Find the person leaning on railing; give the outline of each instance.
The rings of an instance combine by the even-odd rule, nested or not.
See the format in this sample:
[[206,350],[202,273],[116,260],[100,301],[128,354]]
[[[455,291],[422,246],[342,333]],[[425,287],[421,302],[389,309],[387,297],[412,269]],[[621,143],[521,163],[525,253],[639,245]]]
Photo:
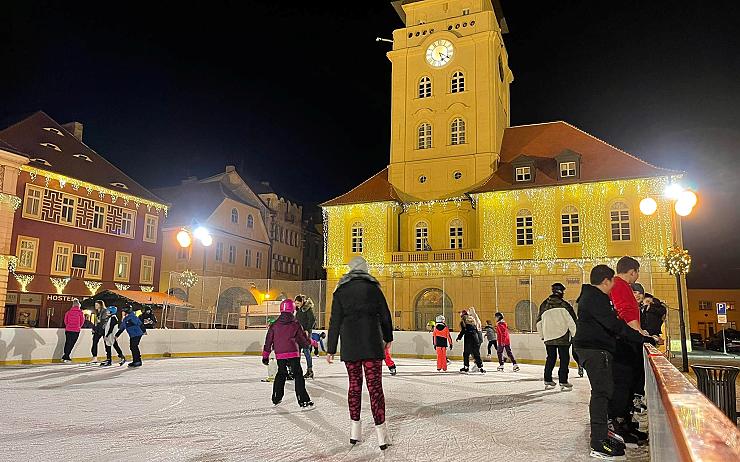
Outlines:
[[614,389],[612,370],[613,356],[616,351],[617,338],[637,344],[647,343],[656,344],[655,338],[644,336],[617,317],[609,297],[614,281],[615,271],[605,265],[597,265],[590,272],[590,284],[584,284],[580,295],[577,300],[579,309],[576,333],[572,343],[587,373],[591,387],[591,398],[589,406],[591,431],[591,456],[609,460],[619,460],[625,455],[623,442],[615,438],[610,438],[608,426],[608,405]]

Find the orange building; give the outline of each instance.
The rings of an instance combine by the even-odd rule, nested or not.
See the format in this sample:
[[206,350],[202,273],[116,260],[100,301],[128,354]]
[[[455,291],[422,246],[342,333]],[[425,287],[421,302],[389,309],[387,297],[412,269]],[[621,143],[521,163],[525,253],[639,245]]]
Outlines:
[[[737,327],[740,323],[740,312],[736,310],[737,303],[740,299],[740,289],[688,289],[688,297],[690,328],[690,332],[700,334],[704,339],[725,328],[737,329]],[[725,303],[727,307],[727,324],[718,324],[717,319],[717,303]]]

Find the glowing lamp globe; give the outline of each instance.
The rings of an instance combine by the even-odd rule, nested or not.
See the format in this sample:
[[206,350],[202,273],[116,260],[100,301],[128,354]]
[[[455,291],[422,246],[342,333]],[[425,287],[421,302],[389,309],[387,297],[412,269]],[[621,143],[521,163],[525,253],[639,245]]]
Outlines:
[[200,226],[198,226],[193,232],[193,236],[197,239],[202,241],[205,237],[210,235],[209,231],[204,227]]
[[696,206],[697,200],[697,196],[694,192],[689,190],[685,190],[679,194],[678,199],[679,202],[683,202],[690,205],[692,207]]
[[676,183],[673,183],[666,187],[664,194],[667,198],[675,200],[679,198],[679,196],[684,190],[680,184]]
[[203,246],[208,247],[212,245],[213,241],[212,236],[209,234],[208,234],[203,237],[200,240]]
[[190,234],[185,230],[181,230],[177,233],[176,238],[180,246],[184,248],[188,247],[191,245],[192,241]]
[[675,206],[675,210],[678,215],[683,217],[688,216],[691,212],[693,208],[693,206],[689,203],[691,202],[685,202],[680,200],[676,202]]
[[652,215],[656,212],[657,208],[657,202],[652,198],[649,197],[642,200],[639,205],[640,211],[645,215]]

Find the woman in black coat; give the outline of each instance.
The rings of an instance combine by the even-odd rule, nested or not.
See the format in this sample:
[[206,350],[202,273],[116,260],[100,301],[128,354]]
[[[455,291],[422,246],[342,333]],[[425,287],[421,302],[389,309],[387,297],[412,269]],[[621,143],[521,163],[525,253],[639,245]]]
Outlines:
[[332,364],[340,336],[342,340],[341,360],[345,363],[349,378],[348,401],[351,422],[350,443],[354,444],[360,440],[361,432],[360,414],[363,376],[363,370],[370,398],[372,411],[380,448],[384,450],[391,444],[385,420],[385,401],[382,386],[382,363],[393,339],[393,331],[391,315],[378,281],[370,275],[367,263],[362,257],[355,257],[349,263],[350,271],[341,278],[334,292],[328,335],[327,354],[327,361]]

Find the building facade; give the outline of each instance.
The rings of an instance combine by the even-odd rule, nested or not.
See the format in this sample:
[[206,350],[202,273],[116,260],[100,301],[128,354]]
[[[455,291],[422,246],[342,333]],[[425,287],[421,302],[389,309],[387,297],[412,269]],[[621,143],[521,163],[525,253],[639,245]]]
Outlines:
[[14,273],[8,277],[8,299],[5,303],[5,323],[44,327],[58,327],[73,298],[81,299],[106,289],[129,288],[155,292],[158,288],[161,247],[161,226],[168,210],[163,201],[122,172],[82,142],[82,125],[76,122],[62,126],[42,112],[38,112],[0,132],[0,139],[30,160],[16,175],[16,195],[22,199],[22,205],[15,211],[10,250],[17,258]]
[[[740,313],[737,309],[737,302],[740,302],[740,289],[688,289],[688,307],[691,333],[699,333],[703,340],[726,328],[737,329],[740,324]],[[717,308],[717,303],[724,303],[726,307],[727,324],[722,324],[718,323]]]
[[[502,311],[515,331],[532,331],[540,302],[549,295],[551,283],[561,282],[567,286],[566,297],[574,301],[594,264],[614,264],[621,255],[633,255],[642,261],[641,282],[672,306],[677,306],[675,279],[663,271],[661,260],[671,243],[681,241],[680,222],[661,192],[680,173],[652,166],[564,122],[510,127],[509,86],[513,80],[503,39],[505,24],[502,11],[489,0],[418,1],[393,2],[406,26],[393,32],[393,50],[387,54],[392,66],[390,165],[352,190],[323,204],[327,240],[325,254],[329,295],[353,255],[364,255],[381,284],[399,329],[421,329],[438,314],[450,315],[473,305],[485,320]],[[658,203],[653,215],[641,215],[639,203],[648,196]]]
[[268,183],[263,182],[254,186],[257,190],[260,197],[270,211],[270,219],[269,226],[272,245],[271,268],[270,274],[273,279],[297,281],[302,279],[303,257],[303,207],[273,190]]
[[321,280],[326,279],[326,275],[323,265],[323,221],[320,214],[304,214],[302,237],[303,243],[303,280]]

